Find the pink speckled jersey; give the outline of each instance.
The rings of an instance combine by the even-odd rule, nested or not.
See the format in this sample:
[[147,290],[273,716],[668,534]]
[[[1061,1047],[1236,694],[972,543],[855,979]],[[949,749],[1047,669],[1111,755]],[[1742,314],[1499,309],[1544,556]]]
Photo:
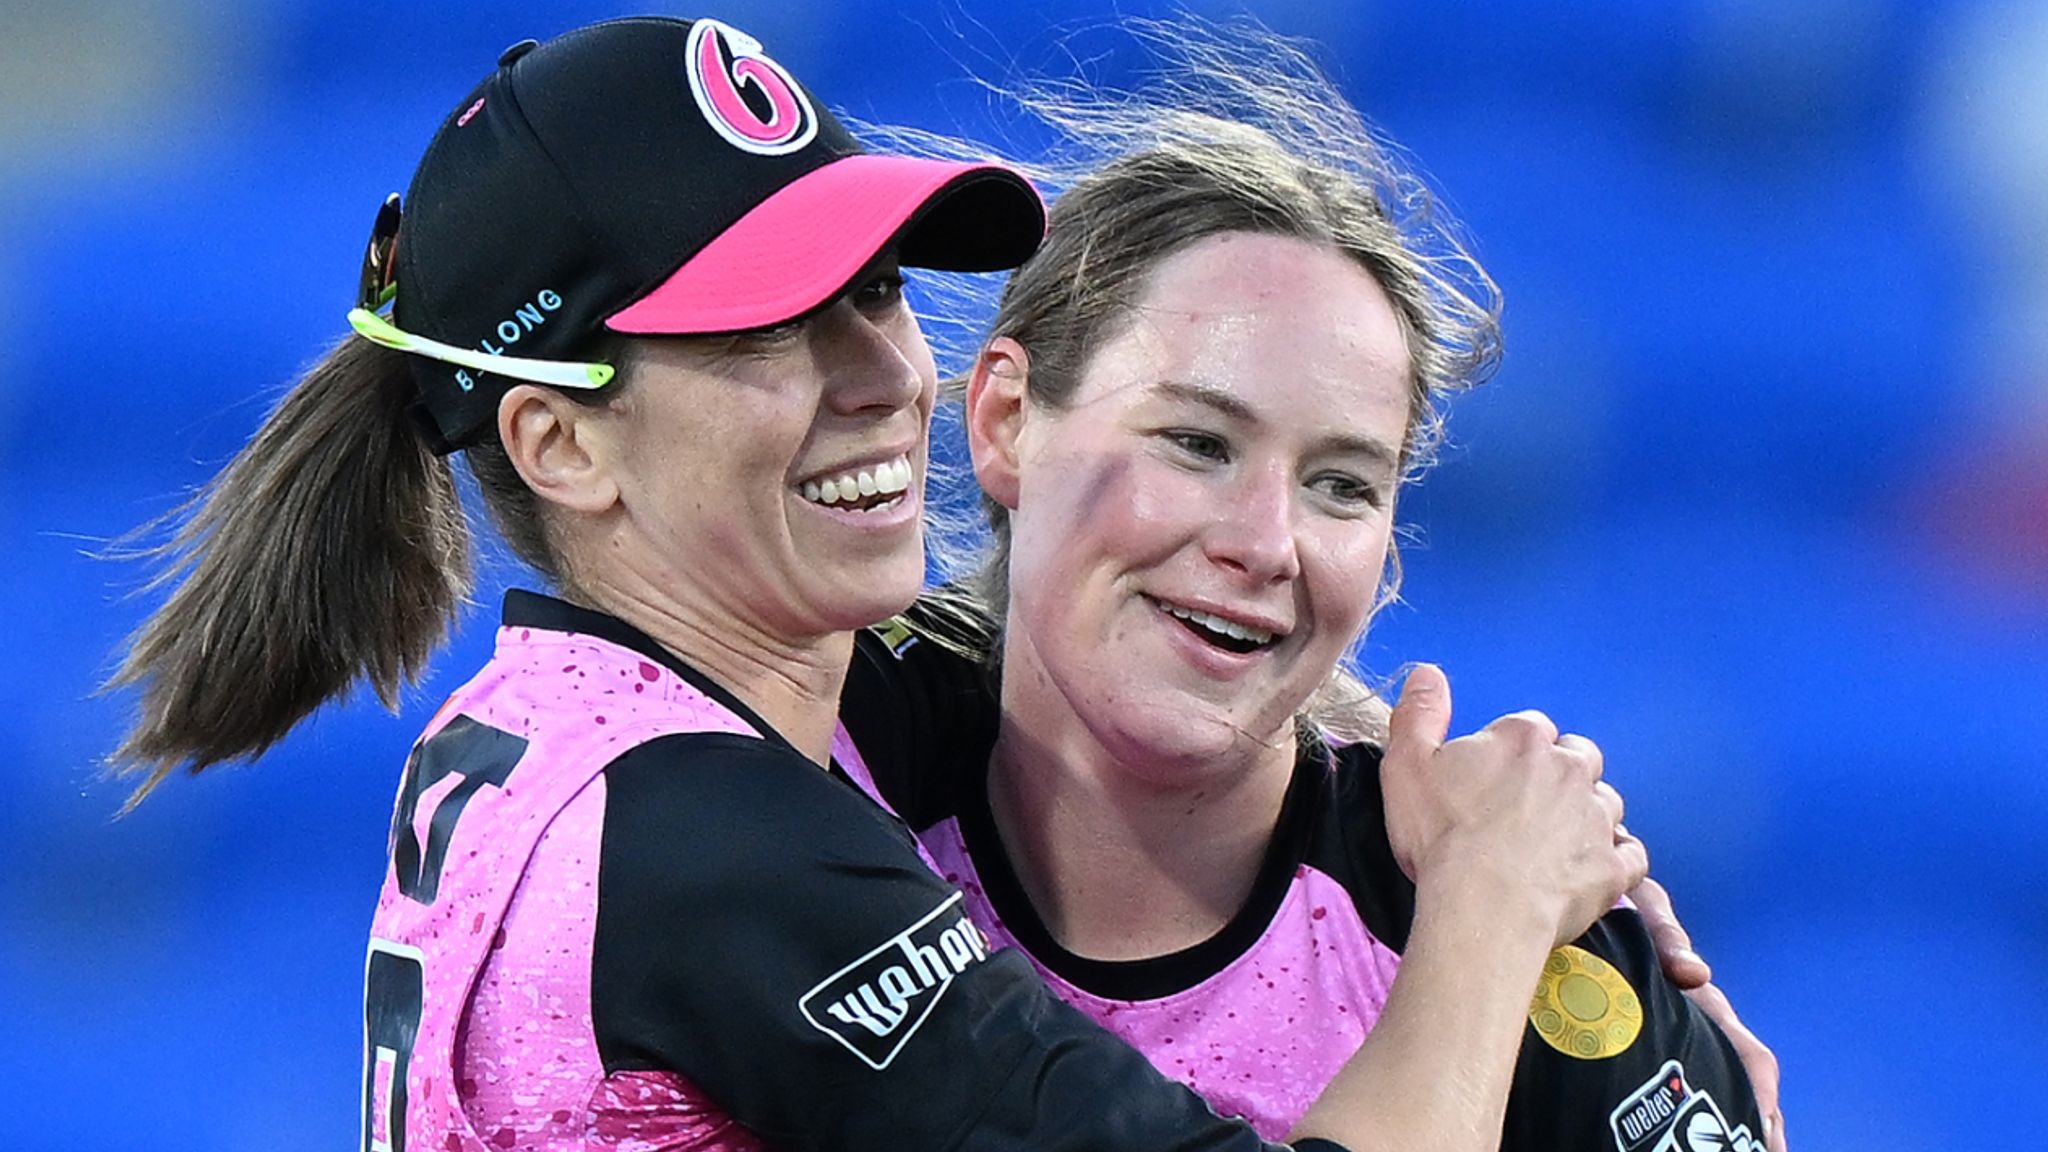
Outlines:
[[850,1152],[917,1147],[993,1149],[1268,1149],[1250,1127],[1218,1118],[1201,1100],[1049,993],[1019,952],[991,950],[902,822],[872,798],[873,783],[842,729],[829,771],[804,758],[738,699],[622,621],[544,597],[510,593],[494,657],[436,716],[408,762],[394,814],[391,857],[366,962],[363,1148],[368,1152],[508,1152],[515,1149],[841,1149]]
[[[1016,874],[988,807],[985,772],[999,723],[990,681],[974,663],[898,624],[861,635],[842,712],[884,797],[906,816],[948,879],[966,890],[969,912],[996,943],[1025,953],[1056,993],[1145,1053],[1161,1071],[1199,1090],[1221,1113],[1244,1117],[1271,1139],[1287,1133],[1377,1022],[1394,982],[1414,907],[1414,890],[1392,856],[1378,781],[1379,752],[1370,746],[1304,743],[1258,876],[1245,903],[1215,936],[1179,953],[1133,961],[1098,961],[1066,951],[1044,925]],[[1504,1149],[1690,1149],[1674,1118],[1690,1107],[1708,1148],[1741,1148],[1760,1127],[1752,1092],[1726,1039],[1665,979],[1639,916],[1622,906],[1553,960],[1543,988],[1569,991],[1534,1004],[1509,1103]]]
[[430,725],[407,769],[394,828],[394,868],[387,874],[374,922],[368,967],[367,1142],[372,1149],[397,1147],[402,1129],[450,1151],[515,1148],[753,1148],[759,1145],[674,1073],[633,1070],[607,1076],[592,1031],[591,982],[607,766],[623,751],[658,735],[677,732],[760,733],[674,672],[606,640],[567,632],[507,626],[483,672],[457,692]]
[[[1349,913],[1350,898],[1335,879],[1304,865],[1251,946],[1193,984],[1154,996],[1117,997],[1101,994],[1062,975],[1025,949],[1054,992],[1151,1057],[1160,1070],[1196,1089],[1221,1113],[1248,1118],[1269,1140],[1282,1140],[1376,1022],[1400,959]],[[970,913],[998,946],[1022,947],[1008,924],[994,909],[955,818],[919,834],[949,880],[965,888]]]

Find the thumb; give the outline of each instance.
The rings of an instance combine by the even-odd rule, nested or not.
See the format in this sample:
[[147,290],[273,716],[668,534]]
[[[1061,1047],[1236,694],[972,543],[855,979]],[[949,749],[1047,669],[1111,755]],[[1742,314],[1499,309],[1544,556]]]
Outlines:
[[1406,679],[1389,720],[1389,753],[1404,752],[1427,759],[1445,740],[1451,723],[1452,703],[1449,682],[1443,671],[1436,665],[1425,663],[1415,666]]

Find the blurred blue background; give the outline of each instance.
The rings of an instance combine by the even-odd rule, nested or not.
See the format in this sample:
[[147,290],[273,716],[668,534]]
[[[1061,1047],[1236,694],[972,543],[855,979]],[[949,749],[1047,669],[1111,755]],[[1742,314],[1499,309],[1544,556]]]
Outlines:
[[[1456,408],[1446,463],[1408,499],[1407,601],[1384,616],[1367,650],[1375,668],[1432,658],[1452,670],[1463,728],[1528,705],[1596,737],[1688,925],[1746,1018],[1780,1053],[1794,1149],[2040,1147],[2048,1031],[2048,421],[2048,7],[2035,0],[1375,0],[1357,4],[1277,0],[1196,12],[1251,11],[1279,31],[1312,37],[1354,100],[1421,158],[1508,295],[1506,368]],[[596,1],[427,7],[304,0],[13,0],[0,46],[0,543],[15,639],[0,648],[14,769],[0,805],[0,1144],[19,1149],[263,1149],[355,1146],[362,959],[397,773],[413,733],[487,646],[492,610],[479,611],[396,721],[366,701],[324,712],[258,766],[173,781],[129,819],[113,819],[123,792],[96,776],[131,701],[91,696],[118,641],[145,613],[136,571],[84,553],[174,503],[233,453],[295,371],[341,334],[370,220],[444,114],[507,44],[630,9]],[[960,0],[729,1],[713,13],[741,26],[842,109],[873,119],[978,134],[966,71],[1014,49],[1027,64],[1054,58],[1048,28],[1105,13],[1101,3],[983,6]]]

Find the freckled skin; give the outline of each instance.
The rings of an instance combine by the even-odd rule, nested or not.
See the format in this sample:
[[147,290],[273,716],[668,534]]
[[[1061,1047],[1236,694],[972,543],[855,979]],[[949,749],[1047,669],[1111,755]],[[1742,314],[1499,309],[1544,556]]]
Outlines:
[[[1088,744],[1131,766],[1149,764],[1185,785],[1187,773],[1241,771],[1248,758],[1284,765],[1291,757],[1291,718],[1365,625],[1383,570],[1393,522],[1393,467],[1332,447],[1338,438],[1356,436],[1398,449],[1409,417],[1407,347],[1390,301],[1366,272],[1346,257],[1292,239],[1228,233],[1200,242],[1160,263],[1132,317],[1086,364],[1071,404],[1064,412],[1029,406],[1019,440],[1019,493],[1012,514],[1011,603],[1004,706],[1037,741]],[[1284,626],[1287,633],[1252,666],[1226,675],[1190,663],[1176,644],[1175,625],[1148,597],[1231,609]],[[1250,415],[1241,421],[1159,393],[1170,381],[1225,395]],[[1330,473],[1373,484],[1383,497],[1376,508],[1328,500]],[[1169,439],[1175,429],[1216,437],[1228,458],[1206,459]]]

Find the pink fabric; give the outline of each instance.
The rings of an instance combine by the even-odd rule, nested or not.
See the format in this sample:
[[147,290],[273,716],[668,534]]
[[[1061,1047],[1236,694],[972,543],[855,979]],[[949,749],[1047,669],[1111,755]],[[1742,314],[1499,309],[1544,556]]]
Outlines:
[[[417,957],[424,971],[423,1006],[407,1079],[406,1146],[416,1152],[504,1152],[509,1149],[757,1149],[759,1144],[676,1075],[644,1072],[605,1076],[596,1051],[590,1004],[590,962],[604,803],[603,768],[630,747],[667,733],[717,731],[755,735],[751,728],[675,675],[628,650],[588,637],[524,628],[504,628],[492,662],[454,696],[429,727],[429,737],[463,713],[530,742],[504,787],[478,788],[455,824],[436,901],[424,906],[403,895],[389,871],[373,925],[373,951]],[[389,1092],[373,1079],[370,1131],[387,1133]],[[419,804],[415,821],[423,830],[443,789],[435,788]]]
[[909,157],[856,154],[832,161],[775,192],[707,245],[653,291],[609,318],[605,324],[613,331],[636,334],[681,334],[737,331],[783,323],[825,303],[845,287],[931,198],[956,179],[989,166]]
[[[1194,1088],[1221,1114],[1245,1117],[1267,1140],[1281,1141],[1377,1021],[1398,968],[1399,957],[1366,930],[1349,895],[1335,879],[1303,865],[1280,908],[1256,943],[1233,963],[1200,984],[1167,998],[1138,1002],[1108,1000],[1075,987],[1032,958],[1048,985],[1061,997],[1140,1050],[1163,1073]],[[993,912],[954,820],[949,820],[922,834],[941,875],[965,891],[970,915],[997,947],[1021,947]]]

